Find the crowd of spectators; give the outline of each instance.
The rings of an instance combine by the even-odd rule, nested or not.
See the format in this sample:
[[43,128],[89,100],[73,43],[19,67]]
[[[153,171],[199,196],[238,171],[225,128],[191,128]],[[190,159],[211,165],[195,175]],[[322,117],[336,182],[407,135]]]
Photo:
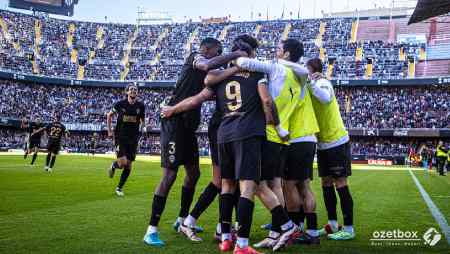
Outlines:
[[[365,69],[370,60],[373,64],[373,73],[371,78],[407,78],[407,57],[417,58],[422,44],[389,43],[382,41],[372,41],[350,42],[352,19],[348,18],[290,20],[257,21],[213,24],[195,23],[152,25],[112,24],[70,21],[38,16],[33,16],[1,10],[0,15],[8,30],[0,32],[0,68],[20,72],[76,79],[80,65],[84,65],[84,79],[115,80],[122,78],[129,80],[172,80],[176,79],[184,59],[189,52],[198,49],[201,39],[209,36],[223,40],[225,52],[229,51],[232,40],[237,36],[244,33],[254,35],[259,40],[258,59],[272,59],[278,42],[283,38],[294,38],[304,42],[305,58],[318,57],[321,46],[323,50],[323,58],[326,64],[329,60],[334,63],[332,78],[365,79]],[[359,47],[362,55],[357,58],[355,53]],[[406,56],[400,60],[400,50]],[[33,68],[32,59],[36,60],[36,68]]]
[[[336,87],[335,90],[345,124],[349,128],[450,128],[450,90],[445,86],[427,86],[423,87]],[[26,117],[32,119],[39,118],[43,121],[50,121],[53,114],[57,112],[62,116],[62,121],[66,123],[87,123],[105,126],[106,120],[105,114],[111,110],[114,102],[125,98],[124,90],[120,88],[107,88],[72,86],[27,84],[8,81],[0,81],[0,88],[2,94],[0,101],[0,117],[19,119]],[[139,99],[146,105],[146,126],[157,130],[160,126],[159,114],[161,105],[170,97],[172,89],[166,88],[141,88],[139,92]],[[202,105],[202,119],[200,130],[206,130],[208,121],[215,108],[215,104],[211,101]]]

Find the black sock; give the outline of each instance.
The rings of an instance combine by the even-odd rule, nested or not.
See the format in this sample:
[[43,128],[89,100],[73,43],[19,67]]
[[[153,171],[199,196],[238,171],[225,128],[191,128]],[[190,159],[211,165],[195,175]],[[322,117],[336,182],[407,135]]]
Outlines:
[[37,157],[37,153],[34,153],[32,157],[31,165],[33,165]]
[[337,200],[334,186],[322,186],[323,191],[323,195],[324,201],[328,216],[328,220],[337,220],[337,211],[336,213]]
[[192,203],[195,192],[195,189],[193,188],[188,188],[184,186],[182,186],[181,201],[180,206],[181,204],[179,215],[179,217],[184,218],[186,218],[187,217],[189,213],[190,207]]
[[54,164],[55,164],[56,156],[57,155],[53,156],[52,157],[50,165],[50,168],[53,168]]
[[317,230],[317,214],[315,213],[305,213],[306,221],[307,225],[307,229],[313,230]]
[[348,186],[343,186],[345,187],[338,188],[336,189],[339,195],[341,206],[343,217],[345,227],[346,226],[354,225],[353,224],[353,200],[349,190]]
[[214,200],[218,193],[220,193],[220,189],[218,188],[211,182],[204,190],[200,196],[198,200],[190,214],[190,215],[196,219],[198,219],[203,212],[207,209]]
[[297,225],[299,225],[300,221],[300,213],[298,212],[288,212],[288,215],[291,220]]
[[305,221],[306,214],[305,214],[303,206],[301,206],[299,212],[298,211],[299,215],[299,223],[304,223]]
[[46,166],[48,167],[50,164],[50,159],[51,155],[52,154],[48,153],[46,159]]
[[234,194],[233,195],[233,206],[235,209],[235,221],[237,222],[239,221],[238,214],[239,214],[238,209],[239,208],[238,205],[240,197],[240,191],[239,187],[237,187]]
[[254,202],[246,198],[242,197],[240,197],[238,207],[238,213],[239,211],[238,218],[239,224],[238,233],[238,237],[245,238],[249,238],[252,222],[254,206]]
[[28,154],[29,153],[25,152],[24,157],[24,159],[26,159]]
[[279,205],[271,210],[272,220],[272,225],[271,230],[279,233],[282,231],[281,228],[282,225],[286,224],[289,220],[289,218],[285,211],[281,205]]
[[126,182],[131,172],[131,170],[127,165],[123,170],[121,175],[119,183],[117,187],[117,188],[122,189],[122,188]]
[[167,197],[160,196],[155,194],[153,198],[152,208],[152,212],[149,225],[154,226],[158,226],[160,219],[164,210],[167,198]]
[[231,231],[232,216],[234,199],[234,194],[226,193],[220,195],[220,211],[219,209],[220,215],[221,229],[222,233],[230,233]]

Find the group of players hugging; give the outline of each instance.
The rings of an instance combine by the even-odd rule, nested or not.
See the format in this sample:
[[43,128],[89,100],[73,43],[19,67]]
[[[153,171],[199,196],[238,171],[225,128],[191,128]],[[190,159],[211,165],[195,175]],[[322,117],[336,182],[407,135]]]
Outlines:
[[[325,235],[332,240],[349,240],[355,237],[353,226],[353,202],[347,180],[351,173],[351,162],[349,137],[342,120],[332,85],[322,74],[322,63],[320,59],[311,59],[306,62],[306,67],[297,63],[304,54],[303,44],[294,38],[279,42],[273,61],[260,61],[255,58],[259,42],[250,35],[243,34],[234,39],[230,53],[222,54],[222,43],[214,38],[203,38],[198,52],[191,53],[186,59],[169,102],[161,110],[161,163],[163,174],[154,193],[149,224],[143,240],[148,245],[161,247],[166,244],[159,237],[158,225],[165,208],[167,197],[177,177],[178,168],[183,165],[187,173],[182,186],[179,216],[172,227],[195,243],[203,240],[197,235],[204,230],[196,224],[200,216],[219,194],[219,219],[215,236],[219,243],[220,251],[238,253],[260,253],[248,245],[256,196],[262,203],[271,213],[271,223],[262,226],[269,230],[268,236],[253,247],[260,248],[269,248],[276,251],[292,244],[320,244],[320,237]],[[115,138],[118,159],[111,165],[109,172],[110,178],[118,168],[123,169],[116,192],[120,196],[124,195],[122,189],[131,171],[132,163],[135,159],[140,130],[144,123],[145,108],[143,103],[137,100],[138,86],[131,84],[126,87],[127,98],[116,103],[108,114],[108,133]],[[212,178],[191,210],[196,185],[200,176],[198,147],[196,133],[200,122],[201,104],[208,100],[214,100],[217,106],[209,123],[208,132],[212,162]],[[316,152],[328,222],[323,228],[318,228],[315,197],[310,184],[313,177],[313,163]],[[343,218],[343,226],[337,223],[337,193],[339,197]],[[112,118],[116,114],[118,119],[114,132],[112,128]],[[235,224],[232,216],[234,208],[236,212]]]

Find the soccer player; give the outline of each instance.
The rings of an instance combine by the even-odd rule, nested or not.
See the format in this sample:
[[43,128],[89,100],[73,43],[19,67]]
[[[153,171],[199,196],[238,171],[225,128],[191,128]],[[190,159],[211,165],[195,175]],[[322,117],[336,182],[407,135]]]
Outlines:
[[438,144],[438,146],[436,148],[436,154],[437,168],[440,176],[445,176],[445,174],[444,169],[448,151],[449,150],[445,149],[443,141],[439,141]]
[[96,145],[97,147],[97,142],[98,134],[96,133],[94,133],[91,138],[91,141],[89,147],[90,148],[90,152],[92,155],[93,156],[95,155]]
[[55,115],[54,117],[54,121],[51,123],[46,127],[46,131],[48,138],[48,142],[47,149],[48,153],[46,158],[46,162],[45,171],[50,172],[48,173],[52,172],[52,168],[53,168],[55,163],[56,157],[59,153],[61,146],[61,141],[64,133],[67,139],[68,135],[68,131],[66,131],[66,127],[60,122],[61,119],[59,115]]
[[[318,130],[317,122],[312,108],[310,96],[305,86],[308,70],[295,63],[302,57],[304,52],[302,43],[294,39],[288,39],[280,42],[276,51],[276,58],[271,62],[264,62],[247,58],[239,58],[236,62],[239,67],[253,71],[259,71],[268,74],[270,91],[282,119],[285,124],[276,128],[278,133],[285,137],[281,140],[274,138],[275,129],[268,128],[268,138],[272,137],[264,147],[272,153],[279,155],[282,160],[276,163],[284,169],[283,157],[285,156],[287,170],[285,175],[278,174],[272,186],[280,201],[285,202],[281,185],[281,176],[285,181],[285,188],[284,195],[286,199],[286,205],[291,219],[303,229],[304,211],[308,222],[308,232],[300,238],[299,243],[318,243],[317,216],[315,212],[315,198],[310,186],[316,139],[315,134]],[[256,245],[258,246],[270,245],[276,235],[272,230],[267,238]],[[290,144],[286,149],[285,154],[279,152],[286,137]]]
[[[178,231],[180,226],[188,215],[195,191],[195,187],[200,176],[199,165],[199,158],[197,140],[195,132],[200,122],[200,105],[193,109],[173,117],[161,120],[161,166],[163,170],[163,175],[153,197],[152,210],[148,229],[144,237],[144,242],[149,245],[161,247],[165,244],[159,237],[157,228],[161,217],[165,207],[167,197],[173,184],[176,179],[179,166],[184,165],[186,171],[186,175],[181,192],[181,201],[179,215],[173,227]],[[248,55],[243,51],[236,51],[226,55],[221,55],[222,47],[221,42],[213,38],[206,38],[201,41],[199,52],[192,52],[186,59],[172,96],[168,104],[172,106],[185,99],[199,93],[204,87],[204,80],[208,71],[217,68],[230,61],[238,57]],[[214,187],[210,190],[214,192]]]
[[24,157],[25,160],[27,156],[27,155],[32,152],[33,152],[32,160],[30,164],[30,165],[34,165],[34,163],[37,157],[39,151],[42,134],[42,131],[46,130],[45,129],[42,125],[39,118],[37,118],[35,123],[31,122],[27,123],[24,120],[22,123],[22,128],[26,129],[28,133],[28,138],[26,151]]
[[[107,115],[107,122],[108,136],[112,138],[114,134],[114,142],[116,149],[117,160],[114,161],[108,171],[109,177],[113,178],[116,168],[123,169],[119,182],[115,190],[116,195],[120,197],[124,196],[123,188],[131,172],[132,164],[136,157],[137,150],[141,129],[145,124],[145,107],[143,103],[137,100],[138,92],[138,87],[132,83],[126,87],[125,91],[127,95],[127,98],[119,101],[114,104],[112,110]],[[113,134],[112,127],[112,117],[117,114],[117,121]]]
[[[347,179],[351,174],[351,155],[349,137],[348,133],[345,127],[340,113],[338,103],[331,82],[323,78],[312,79],[307,88],[312,93],[312,104],[317,117],[320,130],[318,134],[318,150],[317,154],[319,173],[321,179],[324,201],[328,216],[328,223],[324,228],[319,231],[320,235],[328,235],[328,238],[334,240],[349,240],[354,238],[355,234],[353,226],[353,200],[348,185]],[[323,67],[321,60],[316,58],[308,61],[306,65],[310,73],[321,72]],[[337,201],[335,190],[339,194],[344,223],[342,230],[339,230],[336,211]]]

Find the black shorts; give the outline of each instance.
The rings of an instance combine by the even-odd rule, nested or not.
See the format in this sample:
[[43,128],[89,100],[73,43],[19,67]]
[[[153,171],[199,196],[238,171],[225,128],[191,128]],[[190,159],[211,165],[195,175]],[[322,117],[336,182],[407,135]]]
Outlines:
[[30,140],[28,145],[28,149],[40,148],[40,140]]
[[115,140],[116,154],[117,158],[125,157],[130,161],[135,161],[136,155],[137,154],[138,140],[131,140],[123,138],[117,138]]
[[286,162],[286,158],[287,146],[282,144],[277,143],[265,140],[262,146],[262,168],[261,172],[262,172],[261,180],[273,180],[274,178],[278,178],[283,177],[283,173],[285,166]]
[[167,119],[162,119],[161,124],[160,143],[161,141],[161,166],[168,169],[177,170],[180,165],[186,165],[199,164],[199,155],[197,139],[195,132],[195,130],[186,128],[183,122],[183,119],[179,117],[174,117]]
[[210,124],[208,128],[208,135],[210,152],[210,156],[213,164],[215,165],[219,165],[219,156],[217,140],[217,135],[218,129],[220,125],[218,125]]
[[308,179],[313,180],[313,165],[316,146],[316,143],[312,142],[296,142],[298,143],[293,143],[288,146],[287,150],[286,169],[284,179],[289,180],[294,180],[303,181]]
[[56,141],[49,140],[48,142],[47,151],[54,154],[58,154],[60,150],[61,147],[60,142]]
[[347,177],[352,174],[351,169],[351,157],[350,142],[346,143],[336,147],[324,150],[318,150],[317,154],[318,162],[319,176],[322,177],[329,176],[335,178],[343,177]]
[[258,183],[261,179],[261,165],[262,145],[263,137],[251,137],[246,139],[220,144],[218,144],[219,150],[219,165],[221,169],[221,175],[222,179],[245,180],[252,180]]

